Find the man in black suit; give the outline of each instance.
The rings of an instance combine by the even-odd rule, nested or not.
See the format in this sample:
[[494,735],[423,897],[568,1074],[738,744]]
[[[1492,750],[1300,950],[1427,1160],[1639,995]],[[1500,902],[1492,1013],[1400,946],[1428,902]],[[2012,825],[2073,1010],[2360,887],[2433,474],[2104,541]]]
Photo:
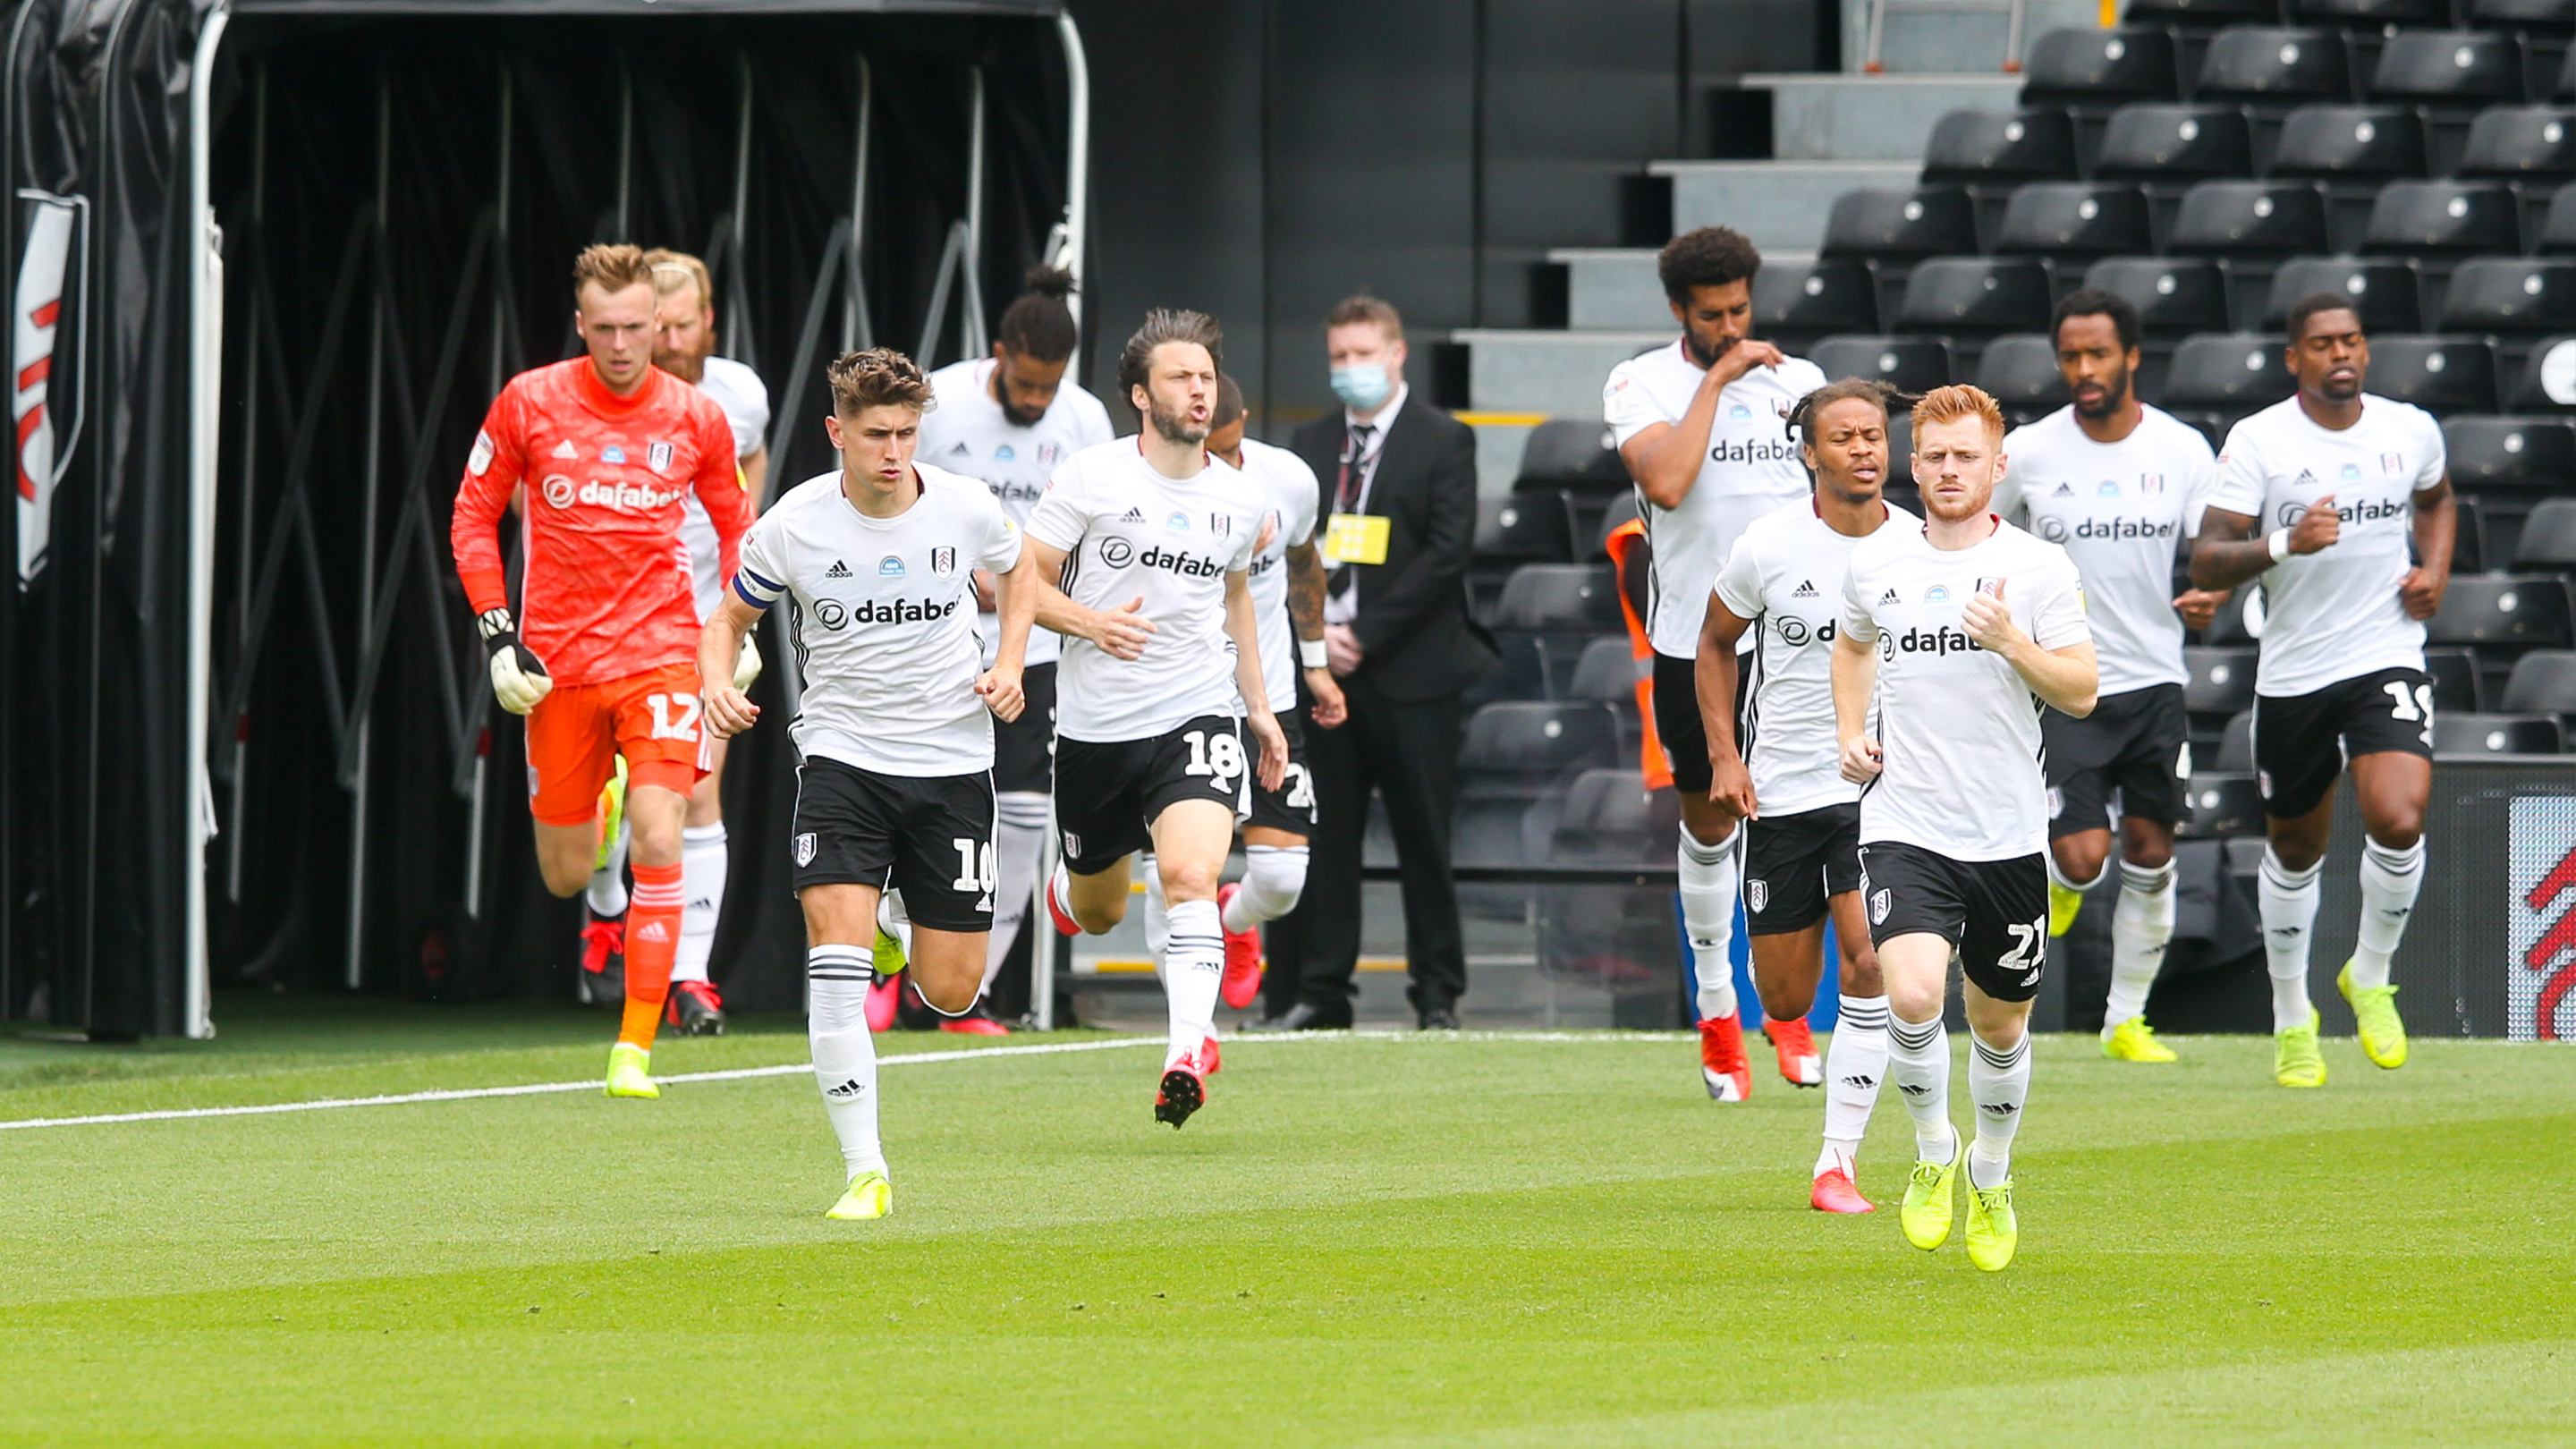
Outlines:
[[1455,1029],[1467,974],[1449,841],[1465,693],[1498,663],[1492,638],[1470,616],[1466,578],[1477,512],[1475,446],[1471,430],[1424,399],[1411,399],[1402,376],[1406,352],[1400,313],[1383,300],[1359,295],[1336,305],[1326,320],[1333,389],[1346,408],[1297,429],[1289,446],[1314,470],[1321,485],[1318,537],[1329,571],[1325,651],[1350,707],[1343,728],[1311,733],[1307,749],[1319,812],[1306,887],[1298,910],[1273,925],[1265,1002],[1274,1030],[1349,1027],[1360,936],[1362,842],[1371,792],[1384,795],[1401,869],[1411,1001],[1424,1029]]

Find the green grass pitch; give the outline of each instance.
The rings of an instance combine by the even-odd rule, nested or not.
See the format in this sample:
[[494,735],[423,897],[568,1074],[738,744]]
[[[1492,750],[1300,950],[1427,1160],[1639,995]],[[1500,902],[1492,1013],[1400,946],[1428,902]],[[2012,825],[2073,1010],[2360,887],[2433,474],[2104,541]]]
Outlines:
[[[884,1072],[896,1215],[880,1224],[826,1223],[839,1163],[809,1075],[673,1086],[650,1104],[571,1094],[1,1132],[0,1443],[15,1445],[1078,1446],[1695,1446],[2568,1444],[2576,1429],[2576,1050],[2425,1040],[2395,1074],[2330,1041],[2328,1088],[2295,1095],[2270,1086],[2268,1040],[2184,1039],[2174,1068],[2105,1063],[2088,1038],[2043,1040],[2019,1160],[2022,1252],[2000,1277],[1904,1245],[1893,1213],[1911,1143],[1900,1103],[1883,1102],[1861,1164],[1877,1215],[1833,1220],[1804,1206],[1821,1101],[1764,1076],[1741,1108],[1706,1101],[1684,1039],[1464,1037],[1233,1042],[1208,1110],[1178,1134],[1149,1121],[1155,1048],[924,1063]],[[324,1020],[239,1007],[220,1047],[133,1051],[0,1042],[0,1120],[592,1078],[605,1056],[606,1018],[498,1007]],[[778,1030],[661,1044],[659,1073],[801,1062],[801,1034]],[[896,1037],[887,1052],[957,1047],[958,1038]]]

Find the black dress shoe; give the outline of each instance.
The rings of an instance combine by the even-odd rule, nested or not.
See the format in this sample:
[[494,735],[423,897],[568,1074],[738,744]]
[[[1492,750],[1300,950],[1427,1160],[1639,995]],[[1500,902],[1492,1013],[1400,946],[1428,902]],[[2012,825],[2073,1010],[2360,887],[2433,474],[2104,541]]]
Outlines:
[[1280,1031],[1347,1030],[1353,1025],[1347,1014],[1336,1019],[1312,1004],[1301,1002],[1293,1006],[1282,1016],[1261,1023],[1261,1029]]
[[1462,1029],[1460,1020],[1454,1007],[1443,1006],[1426,1009],[1419,1014],[1419,1030],[1432,1031],[1456,1031]]

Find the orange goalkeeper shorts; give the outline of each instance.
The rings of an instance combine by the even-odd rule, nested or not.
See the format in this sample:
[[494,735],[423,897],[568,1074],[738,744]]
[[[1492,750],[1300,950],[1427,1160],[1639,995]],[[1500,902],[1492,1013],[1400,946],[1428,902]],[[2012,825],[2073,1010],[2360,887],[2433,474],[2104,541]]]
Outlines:
[[616,756],[623,754],[629,765],[629,786],[658,786],[687,795],[711,769],[713,740],[700,720],[699,675],[692,661],[596,684],[557,686],[527,716],[526,739],[531,813],[543,825],[576,825],[596,818],[600,793],[614,773]]

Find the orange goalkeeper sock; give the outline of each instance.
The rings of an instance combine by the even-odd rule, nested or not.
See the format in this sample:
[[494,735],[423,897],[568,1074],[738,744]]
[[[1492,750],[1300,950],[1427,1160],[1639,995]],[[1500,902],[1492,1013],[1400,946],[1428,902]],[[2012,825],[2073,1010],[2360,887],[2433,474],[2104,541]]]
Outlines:
[[650,1050],[663,1013],[681,930],[684,901],[681,865],[649,866],[637,863],[630,866],[634,882],[625,933],[625,1002],[619,1041]]

